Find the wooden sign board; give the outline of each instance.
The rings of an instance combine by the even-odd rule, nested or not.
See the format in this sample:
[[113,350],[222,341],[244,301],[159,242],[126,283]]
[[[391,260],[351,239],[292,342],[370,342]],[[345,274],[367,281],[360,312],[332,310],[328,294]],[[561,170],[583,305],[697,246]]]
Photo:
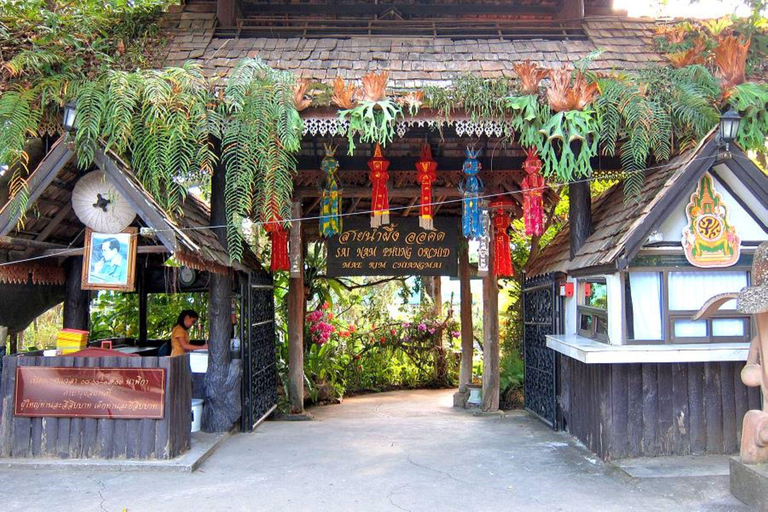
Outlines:
[[353,217],[344,220],[342,232],[328,239],[327,275],[332,277],[345,276],[456,276],[458,272],[458,237],[459,229],[458,218],[434,218],[434,231],[423,230],[418,224],[418,219],[409,217],[393,218],[390,224],[371,229],[368,218]]
[[164,412],[165,386],[165,368],[73,368],[51,367],[17,367],[14,409],[15,416],[30,417],[65,417],[131,419],[162,419]]

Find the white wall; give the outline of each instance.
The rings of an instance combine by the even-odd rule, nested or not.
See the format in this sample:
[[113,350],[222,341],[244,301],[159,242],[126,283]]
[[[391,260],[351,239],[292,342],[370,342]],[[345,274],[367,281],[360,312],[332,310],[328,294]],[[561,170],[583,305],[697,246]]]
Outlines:
[[[725,188],[717,178],[713,176],[716,191],[721,194],[723,200],[728,208],[728,222],[736,228],[737,234],[743,242],[759,242],[768,240],[768,235],[754,219]],[[667,218],[662,223],[657,230],[663,235],[665,242],[680,242],[682,238],[682,232],[687,223],[685,211],[687,204],[691,201],[689,196],[669,210]],[[768,205],[762,205],[758,199],[740,182],[727,166],[720,164],[715,168],[727,184],[755,213],[758,218],[768,219]]]

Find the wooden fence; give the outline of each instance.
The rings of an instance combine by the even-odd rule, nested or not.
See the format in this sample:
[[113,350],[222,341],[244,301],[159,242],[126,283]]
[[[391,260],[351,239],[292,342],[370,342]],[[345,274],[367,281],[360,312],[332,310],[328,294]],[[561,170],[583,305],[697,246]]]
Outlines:
[[[171,459],[189,449],[191,440],[191,376],[188,356],[168,357],[41,357],[7,356],[3,358],[2,379],[0,383],[0,457],[20,457],[131,459]],[[17,366],[76,367],[131,368],[166,368],[164,418],[160,419],[104,419],[49,417],[18,417],[14,415],[14,397]]]
[[558,401],[566,429],[580,440],[591,450],[606,460],[630,457],[699,454],[730,454],[738,452],[744,413],[750,409],[760,409],[760,393],[758,388],[747,388],[739,379],[744,362],[632,364],[586,364],[560,355],[560,366]]

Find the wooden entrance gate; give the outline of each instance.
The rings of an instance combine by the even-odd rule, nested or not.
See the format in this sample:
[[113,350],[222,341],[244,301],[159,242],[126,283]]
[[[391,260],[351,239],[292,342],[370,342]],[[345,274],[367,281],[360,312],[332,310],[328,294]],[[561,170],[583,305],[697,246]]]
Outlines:
[[557,282],[554,274],[546,274],[524,280],[523,297],[524,323],[524,344],[525,378],[524,383],[525,409],[534,414],[554,429],[558,429],[556,400],[557,386],[557,359],[554,351],[546,346],[546,335],[562,332],[562,301],[556,291]]
[[275,409],[278,397],[277,392],[276,338],[275,330],[273,284],[272,276],[264,272],[250,274],[247,280],[247,286],[241,297],[241,314],[245,320],[241,335],[243,340],[241,346],[243,366],[242,420],[241,431],[250,431]]

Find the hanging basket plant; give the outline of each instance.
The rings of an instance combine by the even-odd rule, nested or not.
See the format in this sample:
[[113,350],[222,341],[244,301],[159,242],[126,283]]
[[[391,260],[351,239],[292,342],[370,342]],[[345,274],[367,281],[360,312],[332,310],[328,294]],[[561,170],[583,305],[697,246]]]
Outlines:
[[348,109],[339,111],[339,119],[350,122],[346,132],[349,145],[348,154],[352,155],[356,147],[354,138],[358,137],[361,142],[378,144],[385,146],[395,138],[395,124],[398,118],[403,117],[402,106],[386,97],[386,85],[388,78],[388,71],[380,74],[370,73],[363,77],[363,87],[359,104]]

